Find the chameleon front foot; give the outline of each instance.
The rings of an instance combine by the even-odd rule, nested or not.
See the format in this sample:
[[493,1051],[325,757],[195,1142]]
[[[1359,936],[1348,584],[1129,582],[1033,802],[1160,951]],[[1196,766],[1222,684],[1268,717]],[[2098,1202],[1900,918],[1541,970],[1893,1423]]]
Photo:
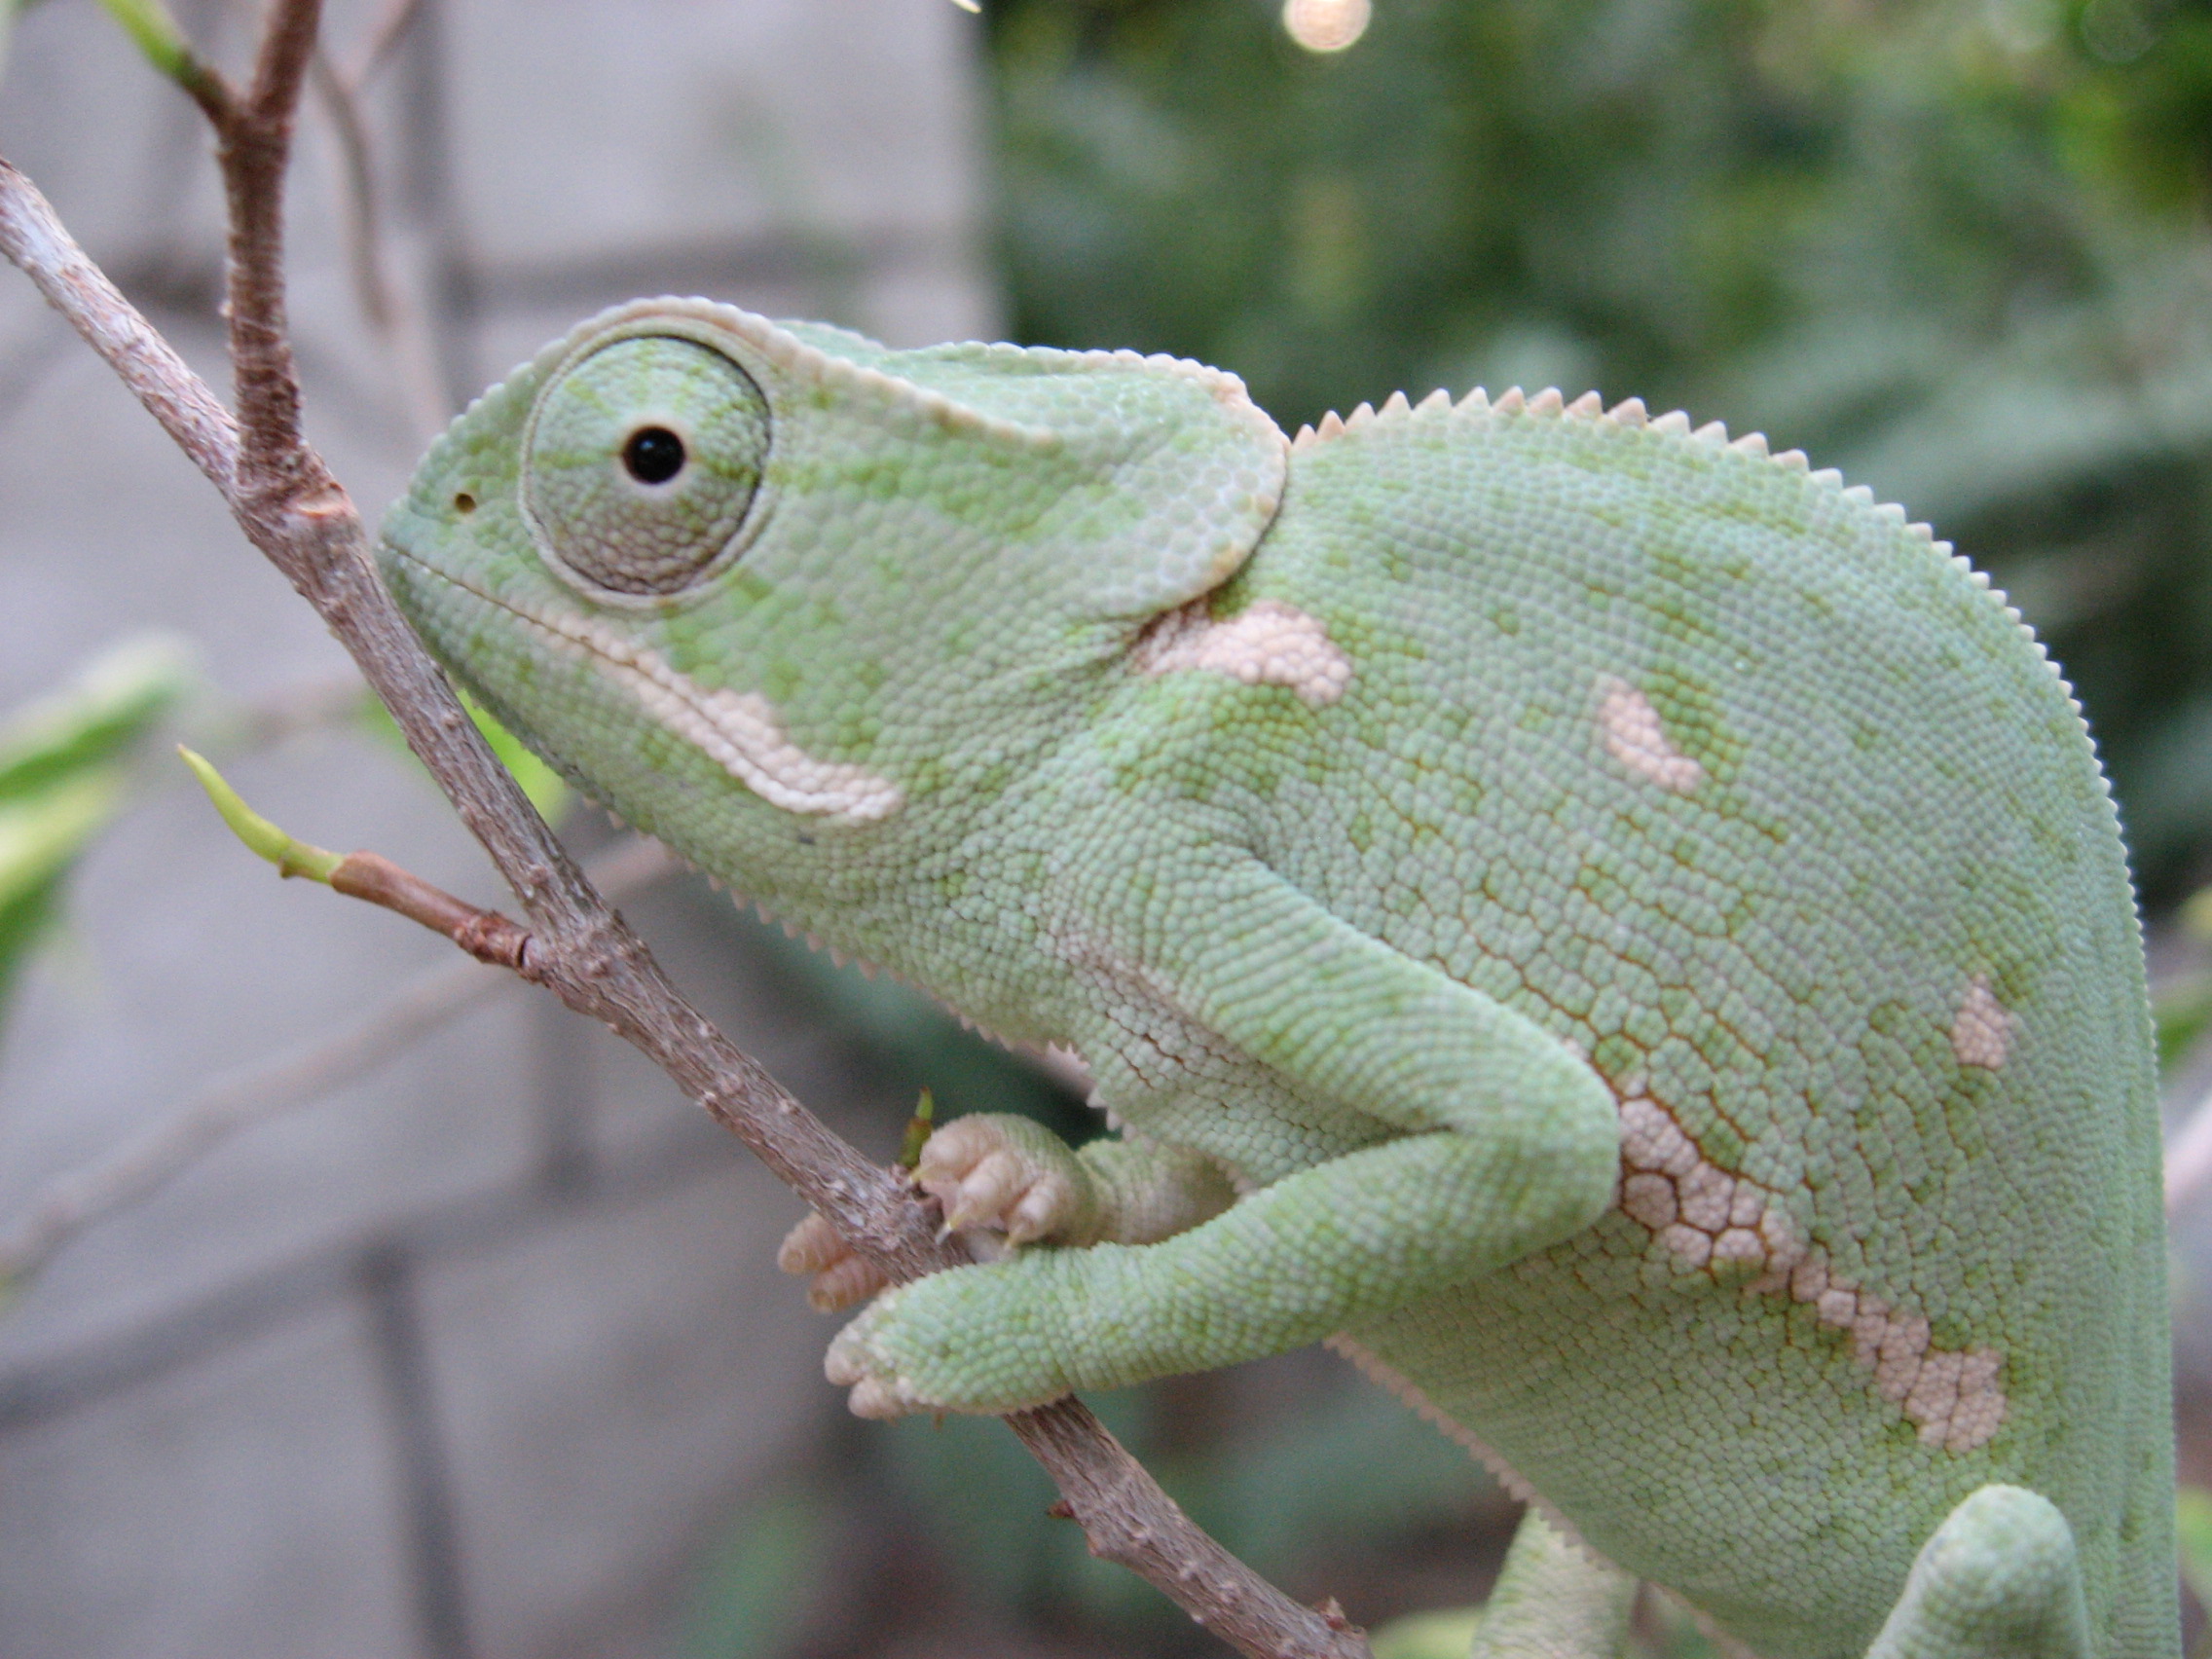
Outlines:
[[[849,1388],[849,1407],[853,1414],[866,1419],[890,1419],[931,1408],[921,1400],[909,1381],[900,1376],[894,1356],[878,1349],[869,1340],[870,1316],[880,1310],[881,1303],[835,1337],[826,1354],[824,1368],[827,1379],[834,1385]],[[894,1302],[898,1292],[889,1291],[880,1302]]]
[[993,1305],[1006,1303],[1000,1267],[958,1268],[883,1293],[833,1340],[824,1361],[828,1381],[850,1390],[849,1409],[863,1418],[887,1419],[926,1412],[1002,1414],[1047,1403],[1071,1390],[1052,1363],[1044,1326],[1051,1323],[1046,1310],[1032,1306],[1013,1330],[994,1324]]

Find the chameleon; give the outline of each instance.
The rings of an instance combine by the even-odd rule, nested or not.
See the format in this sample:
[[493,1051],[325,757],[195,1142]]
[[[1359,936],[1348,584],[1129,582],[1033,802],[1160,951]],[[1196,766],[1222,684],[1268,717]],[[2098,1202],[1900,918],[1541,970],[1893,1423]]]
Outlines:
[[845,329],[659,298],[590,319],[477,400],[430,451],[381,531],[381,573],[426,644],[462,686],[589,794],[828,946],[900,975],[1004,1040],[1080,1056],[1119,1132],[1074,1151],[1024,1118],[973,1112],[931,1137],[916,1176],[990,1258],[893,1288],[811,1217],[782,1252],[826,1307],[863,1303],[825,1363],[860,1414],[995,1413],[1330,1341],[1530,1499],[1477,1652],[1616,1653],[1640,1580],[1679,1596],[1733,1651],[1780,1659],[2169,1659],[2178,1652],[2168,1334],[2154,1069],[2138,919],[2115,809],[2076,699],[2006,598],[1924,526],[1763,439],[1595,395],[1398,396],[1286,435],[1231,373],[1167,356],[972,344],[894,350]]

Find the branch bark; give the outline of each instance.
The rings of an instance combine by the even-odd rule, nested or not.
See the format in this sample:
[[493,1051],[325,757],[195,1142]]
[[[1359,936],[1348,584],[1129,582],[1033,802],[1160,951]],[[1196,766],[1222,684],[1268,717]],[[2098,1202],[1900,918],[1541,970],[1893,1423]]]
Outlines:
[[[318,0],[276,0],[244,96],[197,62],[186,86],[215,127],[230,214],[228,318],[238,403],[237,423],[77,246],[30,180],[0,159],[0,243],[215,483],[250,541],[287,576],[339,638],[531,917],[530,971],[573,1009],[604,1021],[640,1049],[897,1283],[962,1263],[957,1246],[937,1239],[934,1215],[898,1177],[839,1139],[682,999],[643,942],[593,889],[483,741],[376,577],[362,517],[300,431],[300,394],[284,313],[281,198],[298,97],[317,37]],[[1318,1611],[1292,1601],[1202,1532],[1080,1402],[1071,1398],[1005,1419],[1052,1477],[1096,1554],[1128,1566],[1250,1659],[1372,1659],[1365,1640],[1333,1605]]]

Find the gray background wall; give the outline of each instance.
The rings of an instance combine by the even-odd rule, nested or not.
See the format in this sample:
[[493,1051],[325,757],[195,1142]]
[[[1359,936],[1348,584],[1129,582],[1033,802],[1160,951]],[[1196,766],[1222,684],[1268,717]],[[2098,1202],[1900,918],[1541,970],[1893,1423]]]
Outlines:
[[[231,1142],[152,1199],[85,1234],[0,1314],[0,1656],[610,1655],[666,1651],[686,1570],[713,1524],[836,1424],[841,1403],[818,1377],[826,1330],[770,1266],[797,1205],[622,1047],[550,1006],[511,995],[360,1081]],[[828,315],[902,344],[991,333],[993,305],[977,257],[971,18],[939,0],[430,0],[368,103],[383,153],[391,270],[427,324],[435,387],[463,395],[582,314],[640,291],[699,291],[771,313]],[[0,1221],[53,1176],[122,1145],[209,1077],[327,1033],[445,958],[439,941],[382,913],[269,878],[173,776],[105,839],[77,881],[71,933],[33,975],[0,1041]],[[345,660],[146,417],[12,273],[0,272],[0,709],[52,685],[106,643],[150,626],[185,635],[223,697],[279,710],[344,682]],[[0,151],[41,182],[75,231],[205,373],[215,372],[216,183],[198,120],[88,0],[54,0],[21,20],[0,87]],[[311,113],[293,191],[295,305],[313,437],[370,509],[398,490],[423,436],[424,382],[363,326],[335,222],[329,121]],[[499,899],[481,857],[409,765],[350,731],[322,727],[257,750],[228,768],[255,804],[311,839],[377,848],[474,899]],[[771,977],[732,963],[725,931],[680,889],[631,904],[688,988],[796,1089],[886,1154],[905,1102],[801,1023]],[[235,63],[254,8],[182,4],[180,18]],[[338,3],[330,31],[345,60],[383,8]]]

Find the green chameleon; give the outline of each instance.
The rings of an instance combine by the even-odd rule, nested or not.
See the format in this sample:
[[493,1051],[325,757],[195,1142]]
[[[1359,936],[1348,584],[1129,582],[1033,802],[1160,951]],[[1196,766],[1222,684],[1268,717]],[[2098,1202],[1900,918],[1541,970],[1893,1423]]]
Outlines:
[[1330,1340],[1532,1500],[1477,1651],[1601,1655],[1618,1647],[1637,1578],[1669,1587],[1739,1648],[1776,1659],[2173,1656],[2178,1651],[2166,1309],[2152,1056],[2137,921],[2113,807],[2070,692],[2004,600],[1922,526],[1763,442],[1590,397],[1399,398],[1286,438],[1231,374],[1168,358],[960,344],[911,351],[697,301],[652,300],[603,313],[481,398],[431,452],[385,528],[385,577],[456,678],[577,785],[820,940],[903,976],[1011,1042],[1075,1051],[1126,1134],[1073,1153],[1020,1118],[970,1115],[930,1140],[919,1174],[957,1227],[1001,1236],[1003,1257],[890,1290],[816,1218],[784,1250],[826,1306],[873,1297],[827,1359],[859,1413],[997,1412]]

